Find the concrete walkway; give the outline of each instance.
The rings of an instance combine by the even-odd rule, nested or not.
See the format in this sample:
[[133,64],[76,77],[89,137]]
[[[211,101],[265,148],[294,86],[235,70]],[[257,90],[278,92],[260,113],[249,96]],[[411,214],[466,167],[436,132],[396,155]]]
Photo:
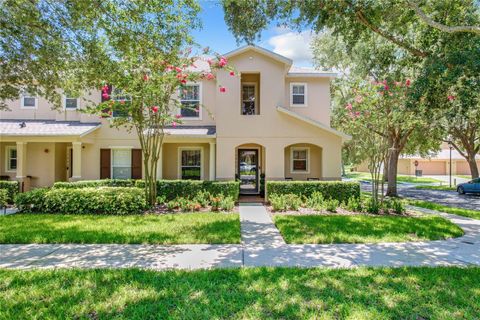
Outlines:
[[263,206],[246,204],[240,207],[242,230],[242,245],[115,245],[77,245],[73,244],[53,245],[0,245],[0,268],[17,268],[21,269],[36,268],[117,268],[137,267],[159,270],[176,268],[181,269],[270,266],[327,267],[386,266],[396,267],[403,266],[457,266],[480,265],[480,221],[464,217],[418,208],[414,209],[430,214],[440,215],[458,225],[465,231],[465,235],[459,238],[439,241],[398,243],[364,244],[289,245],[285,244],[280,234],[279,234]]

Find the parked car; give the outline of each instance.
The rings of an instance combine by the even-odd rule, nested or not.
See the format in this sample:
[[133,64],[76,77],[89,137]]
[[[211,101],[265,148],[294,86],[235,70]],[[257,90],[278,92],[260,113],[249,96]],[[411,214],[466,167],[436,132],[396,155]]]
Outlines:
[[466,183],[459,184],[457,187],[457,191],[459,194],[472,193],[480,193],[480,178],[476,178]]

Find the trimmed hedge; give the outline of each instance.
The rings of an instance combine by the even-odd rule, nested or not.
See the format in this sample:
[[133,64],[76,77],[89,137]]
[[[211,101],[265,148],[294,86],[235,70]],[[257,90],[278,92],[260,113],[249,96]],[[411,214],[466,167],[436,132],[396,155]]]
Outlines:
[[[181,197],[193,198],[200,192],[207,192],[214,196],[221,195],[225,197],[232,197],[235,201],[238,200],[239,194],[239,182],[235,181],[224,181],[226,182],[210,181],[180,180],[157,180],[157,196],[163,197],[168,201]],[[122,179],[106,179],[102,180],[96,180],[72,182],[56,182],[53,187],[54,189],[61,188],[69,189],[76,188],[101,187],[103,186],[114,187],[131,187],[144,188],[144,180]]]
[[[178,197],[193,198],[200,192],[208,192],[213,196],[217,196],[221,195],[225,197],[232,197],[235,201],[238,200],[239,194],[239,182],[235,181],[227,181],[223,182],[213,181],[180,180],[159,180],[157,183],[157,196],[164,197],[168,201],[175,199]],[[136,186],[140,188],[144,187],[144,180],[137,180]]]
[[72,182],[55,182],[52,188],[66,188],[70,189],[75,188],[79,188],[102,187],[135,187],[136,180],[132,179],[103,179],[101,180],[87,180]]
[[131,214],[138,214],[143,213],[147,206],[143,190],[135,187],[99,187],[95,188],[65,188],[37,189],[27,192],[18,194],[15,201],[17,208],[22,212],[45,213],[80,214],[110,214],[114,215]]
[[19,181],[0,181],[0,189],[4,189],[7,190],[7,195],[8,199],[7,201],[12,204],[16,195],[19,191],[20,187],[20,185]]
[[356,182],[326,181],[267,181],[266,188],[267,186],[267,197],[269,198],[272,196],[277,195],[294,194],[300,196],[310,197],[316,191],[321,193],[325,199],[335,199],[341,202],[347,202],[351,197],[360,198],[360,184]]

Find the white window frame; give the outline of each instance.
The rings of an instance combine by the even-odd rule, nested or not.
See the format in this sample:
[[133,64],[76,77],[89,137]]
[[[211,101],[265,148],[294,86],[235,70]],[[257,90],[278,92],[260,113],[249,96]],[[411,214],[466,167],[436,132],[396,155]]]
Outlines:
[[[243,101],[244,103],[243,96],[243,86],[253,86],[254,88],[255,108],[255,112],[253,115],[260,115],[259,102],[258,96],[259,98],[258,90],[258,86],[256,82],[242,82],[241,85],[241,93],[240,91],[241,99],[241,103],[240,110],[242,113]],[[245,115],[243,114],[241,113],[241,115]]]
[[[26,109],[30,110],[37,109],[38,107],[38,97],[30,95],[26,93],[23,93],[20,98],[21,102],[21,109]],[[35,102],[35,106],[33,107],[29,106],[25,106],[24,102],[24,98],[34,98]]]
[[[291,147],[290,154],[290,173],[295,174],[309,174],[310,172],[310,148],[308,147]],[[293,157],[294,155],[294,151],[303,151],[305,150],[306,152],[306,171],[294,170],[294,161]]]
[[[5,167],[5,171],[8,172],[15,172],[18,170],[10,168],[10,161],[11,159],[10,154],[10,150],[17,150],[17,147],[15,146],[6,146],[5,149],[5,162],[6,160]],[[17,155],[17,159],[16,157],[17,163],[17,168],[18,166],[18,152]]]
[[[199,107],[198,117],[183,117],[183,115],[181,119],[188,121],[192,120],[195,121],[202,120],[202,115],[203,109],[202,111],[203,99],[203,86],[201,82],[188,82],[184,85],[187,86],[192,86],[197,85],[199,88]],[[197,101],[195,100],[182,100],[182,91],[181,93],[182,88],[179,88],[178,95],[180,103],[183,101]],[[181,108],[177,108],[177,115],[181,115]]]
[[[132,97],[123,93],[118,95],[124,97],[123,99],[117,99],[116,96],[118,96],[114,93],[116,88],[117,87],[112,86],[110,97],[111,100],[113,101],[120,102],[124,101],[125,102],[130,102],[132,101]],[[118,117],[114,116],[114,110],[112,110],[112,115],[111,113],[110,119],[113,119]],[[124,90],[120,89],[118,90],[122,91]]]
[[[307,83],[293,82],[291,83],[290,84],[290,106],[293,107],[307,107],[308,105],[308,101],[307,97],[308,97]],[[303,86],[304,88],[304,103],[302,104],[294,104],[293,101],[293,87],[295,86]]]
[[[110,164],[110,175],[111,179],[120,179],[113,176],[114,160],[114,150],[129,150],[130,152],[130,169],[132,168],[131,157],[133,147],[127,146],[129,147],[116,146],[114,147],[110,147],[109,146],[111,155],[110,154],[111,159]],[[125,178],[127,179],[131,179],[131,177],[129,178]]]
[[182,151],[196,150],[200,150],[200,181],[204,181],[204,164],[205,166],[204,159],[204,148],[202,147],[190,146],[192,147],[179,147],[178,150],[178,155],[177,166],[178,164],[177,173],[177,178],[182,181]]
[[[80,105],[80,99],[78,98],[72,97],[66,96],[68,95],[63,95],[63,109],[66,111],[74,111],[79,109]],[[75,109],[66,107],[67,103],[67,99],[75,99],[77,105]]]

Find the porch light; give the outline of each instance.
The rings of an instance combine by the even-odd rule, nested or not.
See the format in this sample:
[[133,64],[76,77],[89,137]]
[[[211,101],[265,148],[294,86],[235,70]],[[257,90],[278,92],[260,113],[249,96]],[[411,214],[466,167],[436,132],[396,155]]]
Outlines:
[[26,123],[25,122],[21,122],[20,124],[19,122],[19,127],[22,128],[26,127]]

